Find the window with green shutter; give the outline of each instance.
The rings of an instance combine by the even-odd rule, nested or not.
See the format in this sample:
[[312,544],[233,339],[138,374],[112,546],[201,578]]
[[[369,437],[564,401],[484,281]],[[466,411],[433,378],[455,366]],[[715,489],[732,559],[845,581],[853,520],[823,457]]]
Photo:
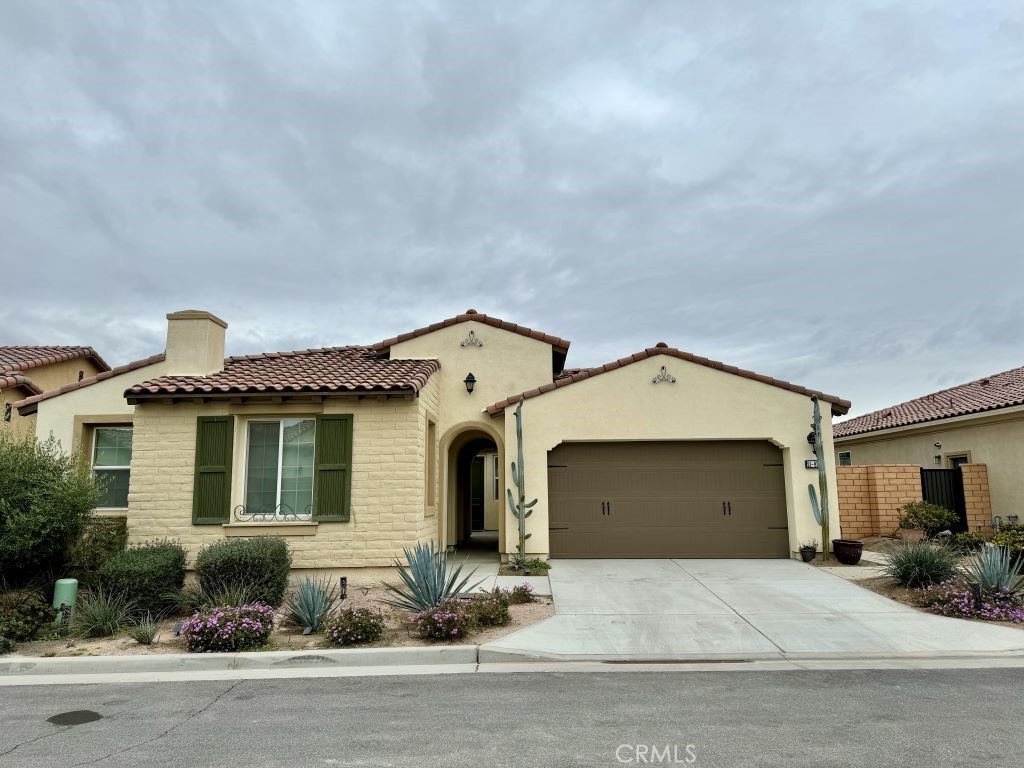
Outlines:
[[197,420],[197,430],[193,503],[193,525],[206,525],[228,523],[230,514],[230,495],[233,441],[233,416],[199,416]]
[[353,419],[351,414],[338,415],[322,415],[317,417],[315,455],[314,519],[323,522],[348,522],[350,517],[351,474]]

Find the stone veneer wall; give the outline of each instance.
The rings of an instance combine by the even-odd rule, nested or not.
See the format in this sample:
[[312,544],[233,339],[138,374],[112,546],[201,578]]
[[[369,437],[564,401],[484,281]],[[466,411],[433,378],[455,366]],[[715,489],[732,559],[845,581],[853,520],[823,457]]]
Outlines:
[[[391,565],[394,558],[401,556],[402,547],[435,537],[436,517],[425,514],[425,405],[436,404],[437,388],[432,381],[423,391],[421,398],[410,400],[340,400],[323,404],[322,413],[354,413],[351,519],[349,523],[273,524],[262,527],[230,525],[195,526],[191,524],[196,424],[196,416],[242,412],[242,408],[216,404],[140,405],[135,412],[131,483],[127,518],[130,540],[135,543],[161,537],[177,538],[188,549],[190,566],[199,547],[226,536],[273,534],[287,537],[296,568],[341,568]],[[244,431],[236,424],[235,441],[244,439]],[[266,406],[260,413],[273,413],[274,406]],[[309,414],[318,413],[321,406],[311,406]],[[280,415],[298,416],[293,410]],[[232,498],[232,508],[242,500]],[[234,473],[244,469],[235,465]]]
[[992,528],[993,518],[987,464],[968,464],[961,467],[962,473],[968,530],[990,532]]
[[863,465],[863,466],[837,466],[838,502],[841,528],[843,537],[853,539],[890,534],[897,529],[901,508],[910,501],[921,500],[920,466],[914,465]]
[[[909,502],[922,499],[920,467],[916,465],[891,464],[882,465],[837,466],[840,518],[843,537],[856,539],[889,534],[897,529],[901,507]],[[992,526],[992,513],[987,466],[983,464],[969,464],[962,467],[965,502],[969,531],[990,531]]]

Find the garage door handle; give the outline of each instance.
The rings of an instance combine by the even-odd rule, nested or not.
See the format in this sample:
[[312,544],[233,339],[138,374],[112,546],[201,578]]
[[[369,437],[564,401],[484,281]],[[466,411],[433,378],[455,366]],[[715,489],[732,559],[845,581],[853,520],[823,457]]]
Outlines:
[[727,513],[726,508],[726,502],[724,501],[722,503],[723,515],[724,517]]
[[610,517],[611,513],[611,504],[609,500],[607,503],[606,501],[607,507],[607,513]]
[[731,501],[727,503],[728,505],[728,513],[731,517],[732,512],[731,507]]
[[606,513],[606,509],[605,506],[606,502],[602,501],[601,504],[601,513],[603,517]]

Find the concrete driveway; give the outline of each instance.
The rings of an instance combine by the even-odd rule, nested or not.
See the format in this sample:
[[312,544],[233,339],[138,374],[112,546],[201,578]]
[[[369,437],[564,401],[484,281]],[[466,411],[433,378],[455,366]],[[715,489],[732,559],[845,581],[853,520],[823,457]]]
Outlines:
[[823,658],[984,655],[1024,652],[1024,630],[936,616],[919,612],[815,567],[790,560],[556,560],[549,575],[557,615],[481,647],[480,662],[514,658],[640,660]]

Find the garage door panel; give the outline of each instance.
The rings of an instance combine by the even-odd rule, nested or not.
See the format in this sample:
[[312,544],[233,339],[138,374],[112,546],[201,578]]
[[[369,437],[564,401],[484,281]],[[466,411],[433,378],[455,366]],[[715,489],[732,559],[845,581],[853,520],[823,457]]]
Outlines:
[[554,557],[785,557],[789,555],[785,487],[781,450],[767,441],[683,441],[669,442],[573,443],[560,445],[549,454],[550,552]]

